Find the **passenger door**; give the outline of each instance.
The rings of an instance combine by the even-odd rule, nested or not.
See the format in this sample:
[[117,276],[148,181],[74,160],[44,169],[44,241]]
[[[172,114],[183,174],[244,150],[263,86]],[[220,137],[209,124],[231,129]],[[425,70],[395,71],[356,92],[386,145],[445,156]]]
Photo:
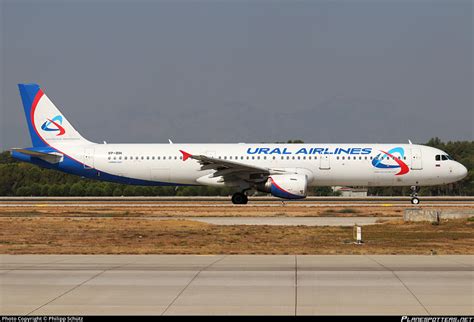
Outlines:
[[421,149],[417,148],[412,148],[411,151],[411,169],[414,170],[421,170],[423,169],[422,164],[422,158]]
[[324,170],[329,170],[330,168],[330,155],[328,154],[322,154],[320,157],[320,164],[319,169]]
[[84,168],[87,169],[93,169],[94,167],[94,148],[85,148],[84,151],[84,156],[83,160]]

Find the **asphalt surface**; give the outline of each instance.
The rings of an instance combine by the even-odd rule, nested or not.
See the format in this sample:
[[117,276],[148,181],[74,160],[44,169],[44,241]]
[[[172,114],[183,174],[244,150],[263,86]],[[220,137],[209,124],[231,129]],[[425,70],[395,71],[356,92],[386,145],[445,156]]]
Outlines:
[[[412,207],[409,197],[352,197],[348,198],[342,197],[308,197],[307,199],[287,201],[271,197],[249,197],[249,203],[245,205],[233,205],[230,200],[230,197],[204,197],[194,196],[192,197],[0,197],[0,208],[19,207],[75,207],[79,208],[84,207],[130,207],[134,208],[153,207],[159,208],[164,207],[244,207],[281,207],[286,205],[300,207],[378,207],[382,206],[387,207]],[[474,207],[474,197],[426,197],[420,196],[420,204],[415,207]]]
[[[109,196],[105,197],[12,197],[0,196],[0,202],[31,202],[54,201],[72,202],[76,201],[97,202],[189,202],[195,203],[200,202],[222,202],[226,203],[230,202],[231,196],[170,196],[134,197],[126,196],[113,197]],[[289,201],[292,203],[331,202],[339,203],[350,202],[365,203],[382,202],[395,202],[410,203],[410,196],[379,196],[357,197],[314,196],[309,196],[303,199]],[[447,202],[460,203],[474,203],[474,196],[418,196],[422,202],[441,203]],[[249,196],[249,202],[281,202],[282,199],[266,196]]]
[[0,255],[0,314],[19,315],[149,314],[155,315],[198,314],[280,314],[284,315],[335,314],[455,315],[474,315],[474,256],[276,256],[262,256],[114,255],[97,256],[89,255]]
[[[393,220],[398,218],[388,217],[176,217],[175,219],[182,219],[195,221],[217,225],[272,225],[297,226],[301,225],[308,226],[353,226],[357,224],[360,226],[377,224],[381,221]],[[146,217],[146,219],[155,220],[169,220],[169,217]]]
[[281,208],[287,205],[297,207],[304,207],[308,208],[315,207],[321,208],[342,207],[340,206],[349,207],[422,207],[474,207],[474,203],[427,203],[414,206],[408,203],[333,203],[303,203],[299,204],[285,203],[251,203],[244,205],[235,205],[231,203],[187,203],[183,202],[169,203],[144,203],[140,202],[130,203],[100,203],[94,202],[66,203],[54,201],[48,202],[43,202],[29,203],[25,202],[19,203],[0,203],[0,208],[9,208],[26,207],[24,208],[39,207],[84,208],[92,207],[97,208],[123,207],[132,208],[164,208],[175,207],[179,208],[184,207],[189,207],[200,208],[204,207],[227,208],[232,207],[236,208],[241,207],[245,208],[260,207],[268,207]]

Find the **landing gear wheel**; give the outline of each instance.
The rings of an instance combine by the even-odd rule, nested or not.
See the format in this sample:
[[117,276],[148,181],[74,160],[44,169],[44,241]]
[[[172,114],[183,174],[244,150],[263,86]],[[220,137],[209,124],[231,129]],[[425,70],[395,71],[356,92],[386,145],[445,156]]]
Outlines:
[[238,192],[236,193],[234,193],[232,197],[232,203],[235,204],[247,204],[248,202],[248,198],[244,193]]
[[418,193],[420,189],[420,187],[418,186],[412,186],[410,187],[412,192],[411,195],[411,203],[415,205],[419,204],[420,202],[420,201],[418,197]]

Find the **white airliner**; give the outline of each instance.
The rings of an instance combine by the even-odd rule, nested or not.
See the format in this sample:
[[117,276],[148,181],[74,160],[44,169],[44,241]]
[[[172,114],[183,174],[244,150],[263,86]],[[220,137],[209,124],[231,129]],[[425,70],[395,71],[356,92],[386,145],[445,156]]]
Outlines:
[[412,186],[412,204],[418,204],[417,190],[421,186],[447,184],[463,179],[467,174],[467,169],[441,150],[427,146],[412,144],[96,144],[83,138],[43,92],[37,84],[18,84],[30,132],[33,147],[11,149],[14,158],[44,167],[94,179],[128,184],[153,186],[158,185],[176,186],[189,185],[230,186],[238,191],[232,197],[233,204],[246,204],[248,200],[246,192],[252,189],[286,199],[306,198],[309,186]]

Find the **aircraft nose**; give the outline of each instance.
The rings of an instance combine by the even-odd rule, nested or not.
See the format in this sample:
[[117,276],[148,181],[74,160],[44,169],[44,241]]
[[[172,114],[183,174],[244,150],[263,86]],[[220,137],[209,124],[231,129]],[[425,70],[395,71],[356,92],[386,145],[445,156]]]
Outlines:
[[459,180],[461,180],[465,178],[468,174],[468,172],[467,168],[463,165],[459,163],[458,162],[457,173]]

